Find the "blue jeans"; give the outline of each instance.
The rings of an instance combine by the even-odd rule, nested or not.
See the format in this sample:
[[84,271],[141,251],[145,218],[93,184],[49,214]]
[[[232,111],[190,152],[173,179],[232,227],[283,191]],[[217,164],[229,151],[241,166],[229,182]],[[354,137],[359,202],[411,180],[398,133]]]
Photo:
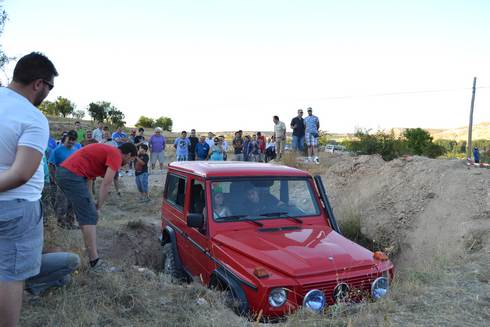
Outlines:
[[138,191],[141,193],[148,193],[148,173],[146,172],[140,174],[135,176],[135,179]]
[[297,136],[293,135],[292,138],[292,149],[295,151],[302,151],[304,150],[305,136]]
[[46,291],[49,287],[59,287],[64,285],[70,281],[70,274],[78,268],[80,264],[80,260],[79,256],[73,253],[65,252],[56,252],[52,253],[42,254],[41,269],[39,274],[30,278],[25,281],[25,289],[34,295],[40,295]]

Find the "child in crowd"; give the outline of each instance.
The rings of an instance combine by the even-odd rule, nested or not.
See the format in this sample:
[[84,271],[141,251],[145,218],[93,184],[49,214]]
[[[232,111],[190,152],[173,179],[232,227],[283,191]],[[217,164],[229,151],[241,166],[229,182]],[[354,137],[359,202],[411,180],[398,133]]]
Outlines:
[[149,157],[147,153],[149,147],[145,144],[141,144],[138,148],[138,154],[135,160],[135,179],[138,190],[140,193],[142,202],[146,202],[150,201],[148,190],[148,167]]
[[187,137],[187,132],[182,130],[181,137],[177,138],[174,143],[174,146],[176,150],[176,160],[179,161],[187,161],[188,159],[188,155],[190,143],[189,139]]

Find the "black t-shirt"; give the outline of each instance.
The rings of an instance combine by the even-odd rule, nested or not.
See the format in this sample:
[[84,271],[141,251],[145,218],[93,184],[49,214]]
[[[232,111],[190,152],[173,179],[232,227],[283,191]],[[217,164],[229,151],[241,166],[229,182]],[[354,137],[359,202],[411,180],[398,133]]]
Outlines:
[[140,135],[138,135],[134,137],[134,144],[137,144],[142,142],[145,141],[145,137]]
[[138,158],[145,162],[145,165],[140,169],[137,168],[141,167],[138,162],[135,162],[135,175],[137,176],[143,174],[141,173],[146,173],[148,172],[148,168],[149,156],[146,154],[142,154],[144,155],[138,155]]
[[296,128],[293,128],[293,133],[291,133],[295,136],[297,136],[301,137],[305,135],[305,128],[304,119],[302,118],[296,117],[294,118],[293,118],[291,122],[291,126],[292,126],[296,125]]
[[196,146],[199,141],[200,140],[196,137],[190,136],[189,139],[190,142],[189,147],[189,152],[192,154],[196,153],[195,152]]
[[243,139],[240,137],[235,137],[233,140],[234,154],[241,154],[243,151]]

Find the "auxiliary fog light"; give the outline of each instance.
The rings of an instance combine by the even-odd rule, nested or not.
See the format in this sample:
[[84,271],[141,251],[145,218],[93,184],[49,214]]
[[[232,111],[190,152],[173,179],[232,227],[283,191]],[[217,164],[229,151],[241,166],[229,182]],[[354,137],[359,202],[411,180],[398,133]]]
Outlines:
[[287,293],[285,289],[283,288],[275,288],[273,289],[272,289],[269,295],[269,304],[274,307],[279,307],[283,305],[287,300]]
[[315,289],[313,289],[308,292],[305,296],[303,302],[303,306],[308,309],[314,312],[320,312],[323,310],[327,303],[325,294],[319,290]]
[[377,300],[385,296],[386,296],[389,291],[389,280],[385,277],[380,277],[376,279],[375,279],[371,287],[371,294],[373,298],[373,299]]

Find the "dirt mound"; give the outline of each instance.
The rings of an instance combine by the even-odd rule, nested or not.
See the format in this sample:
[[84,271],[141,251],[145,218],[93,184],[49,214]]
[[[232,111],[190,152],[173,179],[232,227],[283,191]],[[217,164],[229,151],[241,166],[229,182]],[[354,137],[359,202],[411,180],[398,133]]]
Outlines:
[[[408,157],[385,162],[378,156],[367,156],[329,155],[322,158],[323,175],[338,221],[359,218],[362,232],[383,247],[396,258],[399,264],[407,263],[411,265],[419,263],[429,257],[458,255],[469,249],[468,240],[477,235],[488,235],[490,228],[490,170],[475,168],[468,169],[464,162],[455,160],[438,160],[419,157]],[[479,245],[480,241],[474,241],[482,249],[486,244]]]
[[129,222],[122,226],[114,234],[114,229],[106,227],[99,227],[97,231],[98,237],[99,250],[104,258],[108,258],[113,262],[122,266],[128,266],[133,265],[141,267],[146,267],[156,271],[161,269],[162,263],[161,246],[158,240],[159,228],[157,224],[144,222],[139,220]]

